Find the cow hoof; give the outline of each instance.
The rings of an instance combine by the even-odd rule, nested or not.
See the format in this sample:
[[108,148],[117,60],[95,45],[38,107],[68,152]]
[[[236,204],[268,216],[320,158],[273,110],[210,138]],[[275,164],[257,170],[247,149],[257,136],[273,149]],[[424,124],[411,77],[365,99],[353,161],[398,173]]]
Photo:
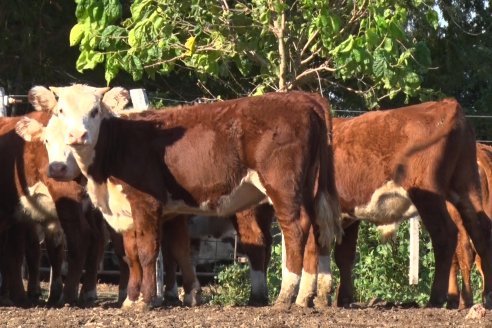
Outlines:
[[483,306],[487,309],[492,309],[492,292],[489,292],[489,293],[483,296]]
[[451,298],[453,299],[448,299],[446,306],[447,309],[458,309],[458,308],[460,305],[460,303],[458,299],[457,299]]
[[28,291],[28,293],[27,294],[29,299],[32,304],[38,304],[40,303],[41,291]]
[[173,307],[177,306],[181,306],[182,304],[181,300],[175,295],[165,295],[164,300],[164,305],[169,306],[173,306]]
[[14,302],[8,298],[4,296],[0,296],[0,306],[6,306],[4,307],[14,306]]
[[127,297],[120,308],[124,310],[141,311],[145,312],[150,310],[161,305],[162,301],[156,298],[156,299],[148,303],[146,303],[143,299],[142,295],[140,295],[140,296],[137,300],[133,301],[131,300]]
[[87,307],[93,306],[98,299],[96,290],[90,290],[92,291],[82,292],[80,293],[79,300],[78,302],[80,306]]
[[284,312],[290,311],[292,304],[292,302],[288,301],[277,300],[273,306],[273,309],[277,311]]
[[329,295],[328,297],[324,296],[316,296],[313,302],[314,303],[314,307],[319,309],[323,309],[331,307],[331,298]]
[[261,297],[255,296],[250,296],[248,303],[249,306],[257,307],[261,307],[266,306],[269,304],[268,297],[262,296]]
[[302,297],[297,297],[296,301],[295,302],[296,305],[303,308],[310,308],[314,306],[313,296],[311,294],[310,296]]
[[192,290],[189,294],[185,294],[183,304],[184,306],[191,307],[197,306],[201,304],[201,291],[200,289],[198,290]]

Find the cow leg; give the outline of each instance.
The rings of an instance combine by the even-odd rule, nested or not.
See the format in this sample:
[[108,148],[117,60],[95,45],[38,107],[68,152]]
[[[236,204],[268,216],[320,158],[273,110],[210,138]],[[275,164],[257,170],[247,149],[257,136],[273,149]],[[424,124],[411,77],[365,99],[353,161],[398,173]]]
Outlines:
[[[305,202],[305,205],[301,207],[301,224],[303,231],[307,231],[307,240],[303,256],[303,267],[299,290],[296,300],[296,304],[303,307],[313,306],[313,299],[316,295],[318,264],[318,258],[321,256],[322,263],[320,263],[323,272],[320,276],[321,287],[320,290],[320,294],[326,295],[322,298],[328,299],[331,289],[331,273],[329,265],[329,247],[324,247],[320,250],[316,239],[315,228],[315,214],[313,206],[309,202]],[[309,195],[305,195],[304,199],[308,199]]]
[[460,195],[460,202],[455,204],[463,219],[463,223],[469,235],[478,254],[481,258],[481,263],[484,276],[483,285],[484,285],[483,294],[483,301],[487,307],[492,307],[492,247],[490,244],[491,240],[491,230],[489,218],[487,216],[481,209],[481,200],[479,194],[470,192],[468,195]]
[[[447,308],[456,308],[459,306],[460,308],[469,307],[473,304],[473,294],[471,284],[471,271],[473,264],[475,255],[467,233],[463,224],[461,217],[456,209],[452,204],[448,202],[447,207],[449,213],[458,230],[458,241],[455,254],[453,260],[449,278],[448,297]],[[462,279],[462,285],[461,298],[457,281],[458,267],[461,271]]]
[[39,238],[35,224],[30,224],[27,232],[26,259],[28,270],[28,275],[27,294],[29,298],[32,303],[37,303],[41,295],[40,278],[39,270],[40,266],[41,250]]
[[188,229],[188,216],[180,216],[167,223],[166,228],[167,232],[166,233],[172,255],[172,256],[181,269],[183,282],[183,287],[185,294],[183,302],[185,306],[195,306],[201,303],[200,297],[201,291],[200,283],[198,281],[191,257],[191,250],[190,239]]
[[285,258],[282,259],[282,280],[280,293],[275,303],[276,308],[287,308],[291,305],[300,282],[302,270],[304,248],[307,235],[295,218],[295,214],[284,210],[276,208],[277,217],[282,231],[283,239],[283,243],[282,248],[285,253]]
[[[460,300],[460,293],[458,285],[458,281],[457,277],[459,268],[457,251],[453,257],[449,278],[448,293],[447,304],[447,308],[454,309],[458,308]],[[457,248],[461,247],[458,244]]]
[[352,272],[356,254],[356,250],[359,228],[360,221],[356,221],[344,229],[344,235],[340,244],[336,244],[334,252],[335,262],[339,268],[340,276],[340,282],[337,291],[336,306],[342,307],[354,302],[354,290]]
[[156,262],[160,245],[159,234],[159,224],[155,221],[158,216],[157,215],[150,217],[139,216],[138,213],[134,213],[134,219],[136,230],[136,238],[138,259],[142,269],[142,280],[140,289],[142,297],[142,301],[139,305],[140,309],[145,310],[157,306],[156,285]]
[[99,266],[103,257],[105,240],[104,235],[104,224],[102,214],[98,211],[94,210],[91,208],[86,211],[85,216],[89,224],[91,233],[90,236],[85,264],[85,272],[83,276],[82,285],[79,297],[79,303],[83,305],[89,305],[94,303],[97,299],[97,277]]
[[268,204],[263,204],[251,209],[237,213],[236,216],[231,218],[238,234],[239,240],[243,249],[249,260],[250,268],[251,290],[248,304],[254,306],[263,306],[268,305],[267,271],[271,255],[272,236],[271,235],[271,225],[273,218],[273,207]]
[[172,254],[167,236],[166,229],[168,228],[164,228],[163,233],[164,238],[161,239],[161,247],[163,255],[164,268],[165,272],[164,285],[165,283],[164,298],[164,302],[169,305],[176,306],[181,305],[181,302],[179,298],[177,283],[177,277],[176,273],[178,268],[177,263]]
[[[314,229],[312,225],[310,226],[307,242],[304,250],[303,261],[303,267],[299,290],[295,303],[302,307],[308,307],[313,306],[313,299],[316,293],[318,265],[318,258],[319,252],[314,233]],[[331,284],[331,272],[326,272],[325,270],[324,274],[330,275],[330,283],[324,278],[322,282]],[[328,294],[330,292],[326,290],[327,286],[323,284],[322,288],[324,290],[319,293]]]
[[129,269],[129,276],[127,290],[127,296],[125,300],[122,305],[122,308],[130,308],[139,301],[140,292],[140,288],[142,280],[142,268],[139,261],[137,248],[136,231],[135,229],[131,229],[123,232],[123,242],[126,256],[125,259],[128,265]]
[[5,266],[4,270],[5,276],[2,278],[5,280],[9,295],[10,300],[17,306],[28,307],[30,304],[25,292],[22,280],[22,267],[23,257],[25,253],[26,222],[17,222],[6,232],[5,249],[5,258],[4,262]]
[[442,307],[447,299],[449,277],[452,259],[456,248],[457,236],[457,230],[448,213],[445,200],[441,196],[436,193],[418,190],[412,192],[412,199],[430,235],[433,247],[435,259],[435,274],[432,286],[430,298],[428,305],[430,307]]
[[64,258],[64,245],[61,239],[60,235],[48,230],[45,230],[45,243],[47,251],[51,269],[50,274],[50,287],[48,299],[48,305],[52,306],[57,305],[64,299],[63,289],[62,270],[62,266]]
[[108,229],[114,252],[118,259],[120,268],[118,288],[118,303],[121,304],[123,303],[127,296],[127,288],[129,281],[129,267],[125,259],[125,250],[123,242],[123,235],[118,233],[108,225],[105,225]]

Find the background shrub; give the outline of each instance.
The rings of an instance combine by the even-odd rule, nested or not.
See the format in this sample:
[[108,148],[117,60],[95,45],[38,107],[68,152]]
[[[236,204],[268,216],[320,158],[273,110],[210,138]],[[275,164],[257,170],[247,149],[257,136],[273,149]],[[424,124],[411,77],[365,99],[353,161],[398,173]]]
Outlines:
[[[409,246],[409,223],[405,222],[401,225],[395,238],[386,243],[381,243],[379,233],[374,225],[362,222],[360,227],[355,266],[353,271],[356,300],[360,302],[368,302],[374,298],[398,304],[411,303],[416,303],[421,306],[425,305],[428,301],[434,273],[434,257],[429,235],[425,229],[421,229],[419,248],[420,252],[419,271],[419,285],[408,285]],[[222,267],[217,276],[217,285],[213,288],[212,303],[226,305],[243,305],[247,303],[250,289],[249,268],[247,264],[236,264]],[[272,258],[267,276],[270,302],[275,300],[280,289],[281,277],[281,246],[276,237],[277,241],[272,250]],[[472,277],[475,303],[481,300],[481,279],[475,268]],[[336,265],[332,265],[335,292],[339,279],[339,273]]]

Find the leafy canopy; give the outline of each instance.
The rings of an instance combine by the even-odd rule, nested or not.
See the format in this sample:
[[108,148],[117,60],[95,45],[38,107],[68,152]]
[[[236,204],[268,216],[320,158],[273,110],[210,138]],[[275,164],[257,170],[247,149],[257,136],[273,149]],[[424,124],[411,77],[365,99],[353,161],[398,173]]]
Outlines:
[[421,87],[423,76],[431,65],[430,52],[425,41],[413,38],[412,13],[426,13],[425,23],[436,29],[438,21],[437,15],[431,6],[432,1],[416,0],[407,1],[395,0],[347,0],[343,1],[305,0],[292,1],[282,0],[223,1],[209,0],[134,0],[128,8],[118,0],[77,0],[76,21],[70,33],[70,44],[79,46],[80,53],[76,65],[80,72],[104,64],[106,82],[110,83],[121,70],[130,73],[134,80],[140,80],[144,75],[153,78],[158,74],[165,76],[178,69],[185,68],[191,70],[202,81],[212,78],[226,80],[238,95],[264,92],[272,90],[307,89],[324,89],[336,95],[346,91],[362,96],[370,107],[375,107],[382,98],[392,98],[401,93],[408,97],[425,97],[428,91]]

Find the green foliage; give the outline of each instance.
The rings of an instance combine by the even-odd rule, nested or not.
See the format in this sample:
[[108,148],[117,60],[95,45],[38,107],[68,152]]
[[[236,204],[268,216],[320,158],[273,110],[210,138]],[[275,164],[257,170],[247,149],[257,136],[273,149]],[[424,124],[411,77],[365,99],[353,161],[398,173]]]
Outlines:
[[357,257],[354,272],[354,286],[356,290],[358,301],[367,302],[373,298],[377,298],[387,301],[403,303],[414,302],[423,305],[428,301],[434,270],[434,258],[430,238],[426,230],[421,230],[419,249],[419,285],[408,285],[409,242],[408,222],[404,222],[398,231],[395,239],[386,243],[381,243],[379,233],[374,225],[363,222],[360,227],[359,236],[359,242],[357,246]]
[[[362,302],[368,302],[375,298],[394,303],[416,303],[423,306],[428,302],[434,273],[434,258],[430,238],[425,229],[421,229],[420,240],[419,281],[418,285],[408,285],[409,239],[408,222],[404,222],[398,231],[395,239],[387,243],[381,243],[379,233],[374,225],[363,222],[360,227],[356,260],[353,272],[357,301]],[[243,264],[235,264],[221,269],[217,279],[218,289],[212,299],[213,304],[232,305],[245,305],[248,300],[250,287],[248,266]],[[281,277],[281,244],[276,244],[272,251],[272,259],[267,276],[268,280],[269,296],[271,303],[275,300],[280,289]],[[481,298],[481,278],[476,269],[472,272],[472,281],[475,302],[479,302]],[[335,265],[332,266],[334,286],[335,291],[339,280],[339,272]]]
[[217,277],[217,287],[212,294],[211,303],[213,304],[228,305],[246,305],[248,301],[251,285],[249,277],[249,268],[248,264],[233,263],[234,264],[220,268]]
[[412,38],[411,13],[406,7],[426,8],[426,25],[436,28],[436,13],[431,8],[432,1],[369,1],[353,0],[341,5],[337,2],[314,0],[291,1],[271,0],[236,1],[232,4],[210,0],[136,0],[131,3],[128,13],[124,16],[120,0],[77,0],[76,21],[70,35],[70,45],[79,45],[80,55],[77,61],[77,69],[82,72],[104,62],[106,79],[108,83],[121,71],[127,71],[136,81],[145,76],[153,78],[157,75],[166,76],[182,66],[192,70],[201,81],[211,78],[228,80],[239,92],[256,93],[271,90],[327,88],[334,92],[338,90],[349,91],[361,96],[369,107],[375,107],[382,98],[392,98],[401,93],[407,97],[422,96],[429,93],[420,86],[431,62],[429,49],[424,41]]
[[[249,266],[245,264],[234,263],[234,264],[220,268],[217,277],[217,287],[212,296],[211,301],[212,304],[228,305],[243,305],[247,304],[251,287],[249,272]],[[276,298],[280,290],[281,280],[281,244],[277,244],[273,246],[271,260],[267,274],[267,283],[269,294],[269,299],[272,303]]]

